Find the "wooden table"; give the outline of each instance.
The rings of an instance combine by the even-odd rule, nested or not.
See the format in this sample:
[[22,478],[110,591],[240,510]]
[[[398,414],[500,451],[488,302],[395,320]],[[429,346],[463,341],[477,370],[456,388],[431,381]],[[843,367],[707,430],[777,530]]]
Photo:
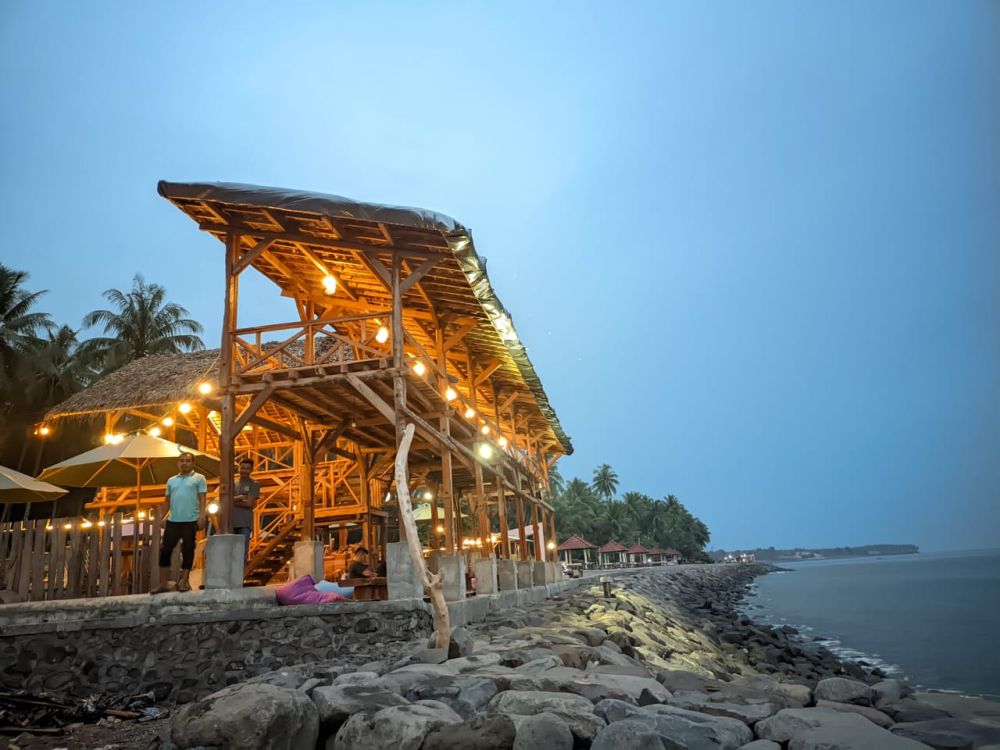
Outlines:
[[341,585],[354,587],[353,598],[356,601],[384,600],[388,598],[387,585],[387,579],[384,577],[376,577],[374,578],[368,578],[346,579]]

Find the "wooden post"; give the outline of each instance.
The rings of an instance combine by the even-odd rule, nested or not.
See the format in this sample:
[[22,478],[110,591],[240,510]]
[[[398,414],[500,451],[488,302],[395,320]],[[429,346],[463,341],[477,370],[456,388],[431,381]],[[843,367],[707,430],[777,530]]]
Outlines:
[[[558,544],[556,529],[554,519],[554,511],[548,511],[549,528],[550,538],[557,546]],[[558,560],[557,550],[553,550],[552,556],[554,561]]]
[[[446,445],[441,447],[441,466],[442,478],[440,496],[444,505],[445,519],[445,536],[444,541],[447,554],[452,555],[456,554],[455,535],[454,491],[452,469],[452,457],[450,449]],[[444,406],[443,416],[439,420],[439,427],[442,434],[449,438],[451,433],[451,418],[452,408],[447,399],[448,381],[446,351],[444,341],[444,329],[439,317],[436,328],[435,339],[438,360],[440,393]]]
[[[496,466],[495,482],[497,490],[498,517],[499,519],[501,543],[501,554],[504,559],[510,559],[511,555],[507,515],[505,488],[502,471]],[[498,463],[503,460],[499,456],[497,459]]]
[[[404,412],[406,405],[406,382],[404,356],[404,338],[401,284],[401,258],[394,254],[392,260],[391,276],[392,336],[394,412],[395,441],[397,453],[402,442],[405,427]],[[400,516],[399,533],[401,541],[405,541],[407,527]],[[397,499],[405,490],[408,498],[408,487],[403,488],[397,487]]]
[[302,507],[302,517],[303,521],[302,540],[307,541],[313,541],[315,534],[314,522],[315,514],[315,462],[314,447],[305,419],[299,416],[298,423],[302,441],[301,460],[299,467],[300,477],[300,500]]
[[220,360],[221,420],[219,494],[220,516],[220,529],[225,535],[231,532],[233,474],[235,462],[234,442],[235,398],[232,392],[232,361],[233,333],[237,326],[239,277],[235,270],[240,241],[238,230],[230,229],[226,234],[225,273],[226,279]]
[[540,538],[539,513],[539,505],[537,501],[531,503],[533,533],[535,557],[536,561],[544,561],[546,552],[543,548],[545,546]]

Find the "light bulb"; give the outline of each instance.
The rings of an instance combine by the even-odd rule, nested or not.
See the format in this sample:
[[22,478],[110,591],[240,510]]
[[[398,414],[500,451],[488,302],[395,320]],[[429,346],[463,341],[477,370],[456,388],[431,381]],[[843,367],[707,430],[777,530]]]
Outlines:
[[331,275],[325,275],[322,281],[325,293],[328,295],[332,295],[336,292],[337,286],[337,282],[335,278]]
[[47,426],[42,426],[39,430],[39,434],[42,436],[47,436],[49,435],[51,431],[49,427]]
[[212,393],[213,388],[212,384],[207,382],[202,382],[198,387],[198,391],[203,395],[208,395]]
[[90,520],[85,520],[81,522],[81,527],[87,529],[85,528],[90,528],[94,525],[93,524]]
[[489,426],[484,424],[480,429],[481,434],[485,435],[483,436],[489,435],[490,431],[490,430]]
[[192,408],[190,404],[185,402],[179,405],[178,410],[181,414],[188,414]]
[[381,326],[378,330],[376,334],[375,339],[378,343],[383,344],[389,339],[389,331],[387,327]]
[[454,388],[448,387],[445,393],[445,397],[447,401],[451,401],[456,399],[458,395]]
[[138,517],[140,520],[144,520],[146,516],[145,510],[144,512],[140,510],[138,513]]
[[418,377],[422,377],[426,372],[426,367],[423,362],[417,361],[413,366],[413,371]]
[[207,505],[206,509],[208,513],[214,515],[219,511],[219,506],[217,502],[211,502]]
[[492,446],[488,443],[482,443],[478,446],[477,451],[480,457],[486,460],[490,459],[493,455],[493,451]]
[[506,448],[508,445],[508,440],[505,436],[501,436],[498,441],[501,448]]
[[465,410],[464,415],[466,419],[473,419],[476,415],[476,410],[471,407],[469,407]]
[[159,437],[161,434],[161,428],[154,426],[148,432],[148,434],[154,437]]
[[168,415],[160,421],[166,427],[171,427],[174,423],[174,419]]

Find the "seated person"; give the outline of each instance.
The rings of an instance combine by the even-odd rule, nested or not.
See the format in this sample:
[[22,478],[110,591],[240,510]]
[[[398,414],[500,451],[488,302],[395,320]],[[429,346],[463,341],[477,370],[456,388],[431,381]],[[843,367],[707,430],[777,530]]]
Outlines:
[[359,546],[355,553],[355,558],[348,569],[347,577],[350,579],[367,578],[372,578],[376,576],[369,566],[368,559],[368,549]]

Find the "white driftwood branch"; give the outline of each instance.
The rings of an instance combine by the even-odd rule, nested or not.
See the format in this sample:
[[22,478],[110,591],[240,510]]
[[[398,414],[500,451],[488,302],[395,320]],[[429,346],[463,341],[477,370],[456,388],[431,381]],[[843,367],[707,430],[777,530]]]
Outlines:
[[415,429],[412,423],[406,425],[395,459],[395,478],[401,524],[405,525],[405,536],[412,561],[431,600],[437,648],[448,648],[450,640],[450,618],[443,592],[442,573],[430,574],[425,565],[410,498],[407,460]]

